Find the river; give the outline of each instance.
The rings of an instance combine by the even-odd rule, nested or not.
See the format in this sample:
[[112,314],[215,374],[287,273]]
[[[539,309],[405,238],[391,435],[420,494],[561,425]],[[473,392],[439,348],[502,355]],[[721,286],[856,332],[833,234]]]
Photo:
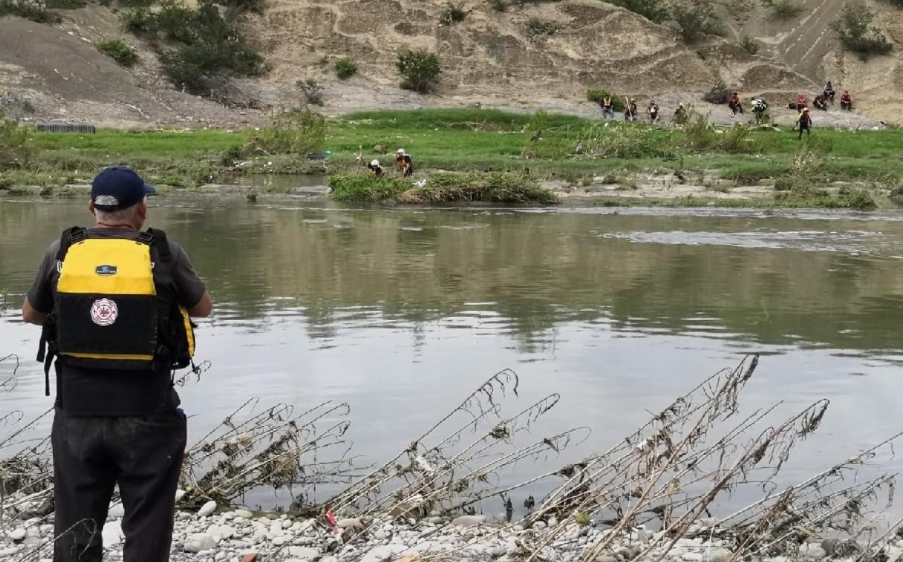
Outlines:
[[[149,225],[164,229],[184,246],[215,299],[215,316],[200,322],[198,357],[211,363],[210,371],[181,389],[185,410],[193,416],[191,430],[196,438],[252,396],[267,404],[284,402],[303,407],[329,400],[351,404],[349,439],[364,463],[385,460],[438,420],[493,373],[509,367],[518,373],[523,403],[558,391],[561,403],[544,417],[540,433],[587,425],[594,431],[587,441],[549,461],[559,464],[611,446],[657,411],[719,369],[737,364],[746,353],[763,353],[758,371],[741,398],[752,409],[783,400],[778,413],[794,412],[824,396],[832,403],[821,429],[802,444],[783,478],[796,481],[903,429],[899,403],[903,394],[901,326],[903,307],[903,215],[896,213],[785,212],[705,210],[449,208],[349,208],[300,197],[250,203],[238,197],[183,196],[153,199]],[[83,201],[4,199],[0,201],[0,289],[8,289],[10,308],[0,323],[0,356],[16,353],[22,362],[15,390],[0,393],[0,413],[18,409],[33,417],[49,407],[39,366],[33,360],[39,329],[21,325],[16,311],[45,249],[62,228],[89,221]]]

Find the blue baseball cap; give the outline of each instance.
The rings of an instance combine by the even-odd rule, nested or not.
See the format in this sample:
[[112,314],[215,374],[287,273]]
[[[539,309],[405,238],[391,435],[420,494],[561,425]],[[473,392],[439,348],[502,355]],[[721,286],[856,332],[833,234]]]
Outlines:
[[156,193],[155,188],[147,183],[133,170],[126,166],[115,166],[106,168],[95,177],[92,183],[91,198],[95,208],[105,211],[112,211],[128,208],[140,202],[148,195]]

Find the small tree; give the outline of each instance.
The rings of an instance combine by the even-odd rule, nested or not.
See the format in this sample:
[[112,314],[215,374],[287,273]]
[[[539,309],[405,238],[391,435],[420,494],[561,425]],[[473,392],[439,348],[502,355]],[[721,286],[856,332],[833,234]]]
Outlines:
[[335,69],[338,79],[345,80],[356,74],[358,68],[355,61],[347,57],[339,58],[335,63]]
[[718,80],[708,92],[703,95],[703,100],[710,103],[717,104],[725,104],[728,102],[731,92],[723,81]]
[[704,35],[723,35],[723,27],[711,3],[703,0],[697,0],[689,5],[676,5],[673,9],[672,16],[684,41],[690,45],[701,40]]
[[323,105],[323,88],[316,80],[312,79],[298,80],[295,84],[308,104],[313,105]]
[[527,35],[533,40],[538,40],[548,36],[554,35],[559,30],[559,25],[552,21],[543,20],[538,18],[531,18],[527,23]]
[[297,111],[286,112],[277,117],[272,125],[261,129],[256,135],[247,142],[243,151],[252,155],[260,151],[264,151],[269,154],[304,154],[322,151],[325,145],[327,126],[324,116],[313,113],[308,109]]
[[32,140],[32,131],[24,127],[20,127],[17,119],[7,117],[4,110],[0,107],[0,169],[7,168],[23,168],[28,164],[32,151],[30,144]]
[[438,56],[425,50],[399,52],[397,64],[398,71],[404,78],[400,87],[420,93],[427,93],[432,89],[438,79],[441,72],[440,63]]
[[892,49],[892,45],[884,36],[880,29],[872,25],[876,14],[860,1],[847,2],[842,9],[840,17],[831,24],[832,29],[836,32],[840,41],[847,50],[857,53],[860,59],[864,61],[872,55],[883,55],[889,53]]

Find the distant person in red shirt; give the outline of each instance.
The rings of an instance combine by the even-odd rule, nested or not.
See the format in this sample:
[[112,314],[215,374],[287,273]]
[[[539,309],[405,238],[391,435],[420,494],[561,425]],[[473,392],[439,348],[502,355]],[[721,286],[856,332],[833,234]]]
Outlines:
[[841,109],[848,110],[846,111],[851,111],[852,107],[852,98],[848,91],[844,90],[843,94],[841,96],[840,101]]
[[738,113],[743,115],[743,109],[738,95],[735,91],[729,98],[728,104],[730,109],[732,113],[732,117]]

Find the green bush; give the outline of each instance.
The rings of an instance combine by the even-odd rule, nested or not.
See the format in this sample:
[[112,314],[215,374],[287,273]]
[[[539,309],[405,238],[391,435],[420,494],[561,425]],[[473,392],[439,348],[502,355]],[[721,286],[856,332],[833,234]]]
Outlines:
[[748,36],[744,36],[740,43],[741,48],[751,55],[756,55],[760,50],[760,45],[755,40]]
[[663,2],[659,0],[605,0],[609,3],[626,9],[632,12],[642,16],[655,23],[663,23],[669,19],[669,15],[667,5]]
[[251,12],[262,13],[265,4],[265,0],[217,0],[217,3],[225,7],[233,9],[239,12]]
[[118,4],[123,7],[130,8],[146,7],[150,7],[154,4],[156,0],[118,0]]
[[0,108],[0,170],[8,168],[23,168],[28,165],[32,153],[31,144],[33,136],[31,129],[20,127],[16,119],[8,118],[4,111]]
[[[132,32],[146,37],[157,48],[163,73],[175,85],[195,94],[208,94],[224,85],[228,79],[234,76],[254,76],[262,74],[266,69],[263,57],[244,38],[235,21],[223,19],[217,6],[210,0],[202,0],[197,9],[174,2],[167,3],[156,13],[145,7],[133,8],[122,15],[124,26]],[[170,46],[161,45],[160,39],[165,39]]]
[[86,0],[45,0],[46,6],[49,9],[77,9],[85,7],[87,4]]
[[273,125],[264,127],[247,142],[244,148],[244,153],[252,156],[263,150],[267,154],[306,154],[312,152],[321,152],[325,147],[327,127],[325,117],[312,112],[308,109],[284,113],[276,118]]
[[441,73],[440,62],[438,56],[425,50],[399,52],[396,65],[399,72],[403,77],[402,88],[422,93],[426,93],[432,90]]
[[507,12],[508,4],[506,0],[487,0],[489,4],[492,9],[498,12]]
[[356,74],[358,69],[355,61],[347,57],[339,58],[335,63],[335,69],[338,79],[345,80]]
[[714,84],[710,90],[703,95],[703,100],[710,103],[717,104],[725,104],[729,101],[729,97],[731,94],[731,89],[730,91],[723,81],[720,80]]
[[763,4],[769,8],[772,18],[780,20],[789,20],[794,18],[804,11],[804,9],[792,0],[763,0]]
[[106,39],[97,44],[97,49],[110,57],[119,64],[126,67],[131,67],[136,62],[138,58],[136,50],[119,39]]
[[618,96],[610,94],[607,90],[597,88],[587,90],[587,100],[596,103],[600,103],[606,96],[611,97],[613,104],[614,111],[625,111],[626,107],[622,98]]
[[675,151],[671,145],[660,136],[660,131],[653,128],[640,127],[621,122],[599,123],[595,121],[579,132],[578,137],[583,149],[583,153],[587,156],[598,158],[637,159],[642,158],[670,158],[675,156]]
[[122,12],[120,18],[123,25],[126,30],[136,35],[146,35],[156,31],[156,21],[154,13],[147,7],[142,6],[133,8]]
[[705,35],[722,35],[724,31],[722,24],[710,2],[703,0],[696,0],[690,5],[675,5],[672,9],[672,17],[683,40],[688,44],[698,43]]
[[21,17],[39,23],[57,23],[61,21],[60,16],[52,12],[48,11],[47,3],[43,0],[0,0],[0,17],[7,15],[11,15]]
[[508,203],[557,204],[557,197],[551,192],[539,186],[535,180],[521,174],[496,172],[488,174],[443,173],[430,176],[423,187],[416,187],[408,180],[390,177],[375,178],[367,175],[355,174],[330,176],[329,183],[333,198],[340,201],[355,201],[374,202],[390,200],[405,204],[421,204],[445,202],[476,201]]
[[554,35],[559,29],[559,25],[555,22],[544,20],[537,18],[531,18],[527,23],[527,34],[531,39],[536,40],[548,36]]
[[884,55],[892,51],[892,45],[878,28],[872,25],[876,14],[863,3],[857,0],[845,4],[838,19],[830,25],[837,35],[844,48],[857,54],[861,60],[866,61],[871,55]]
[[439,22],[443,25],[451,25],[462,22],[464,21],[468,13],[464,8],[462,3],[457,4],[449,3],[439,12]]
[[324,102],[323,99],[323,88],[314,78],[296,81],[296,86],[305,100],[307,104],[322,106]]

